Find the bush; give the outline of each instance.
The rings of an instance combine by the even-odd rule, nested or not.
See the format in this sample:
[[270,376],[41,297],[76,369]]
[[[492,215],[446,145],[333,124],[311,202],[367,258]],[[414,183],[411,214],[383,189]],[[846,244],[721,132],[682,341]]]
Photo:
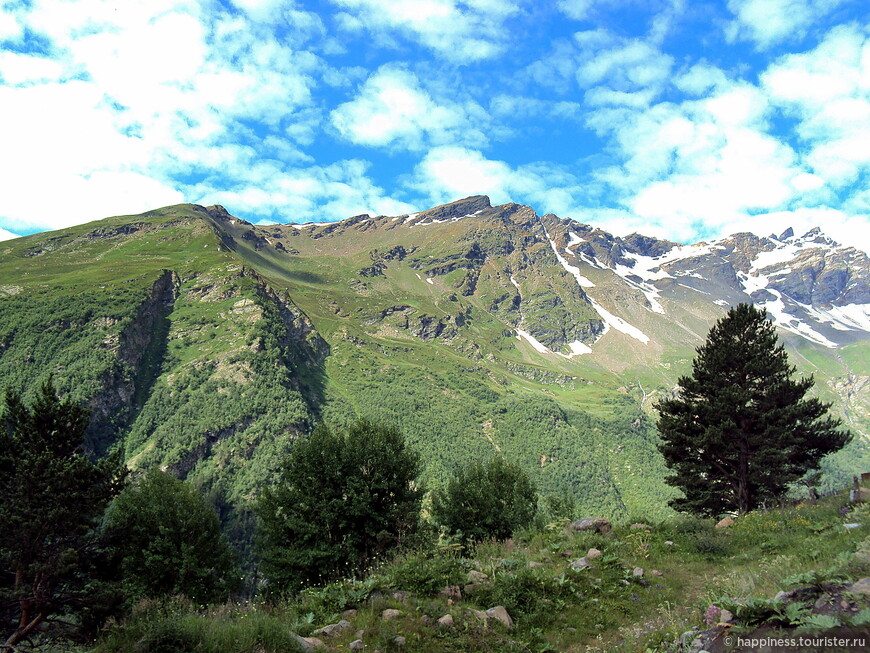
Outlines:
[[495,458],[485,464],[477,462],[462,470],[449,482],[446,488],[433,494],[432,514],[435,521],[466,544],[488,538],[505,539],[511,536],[514,530],[530,524],[535,515],[537,506],[537,494],[534,486],[525,473],[520,467],[501,458]]
[[234,554],[221,533],[218,516],[196,489],[164,472],[156,471],[149,474],[139,487],[130,487],[120,494],[110,508],[107,521],[106,539],[115,550],[119,559],[125,592],[130,600],[183,594],[200,604],[226,599],[239,583],[239,575]]
[[419,472],[419,456],[406,446],[404,438],[399,431],[360,420],[343,433],[321,426],[308,438],[297,443],[286,461],[279,486],[265,490],[255,509],[260,520],[256,548],[262,570],[275,591],[293,591],[304,585],[322,584],[367,568],[417,527],[422,492],[413,483]]
[[429,555],[422,553],[408,555],[394,562],[392,568],[388,573],[388,577],[397,588],[423,595],[433,595],[445,587],[462,584],[466,578],[467,570],[462,560],[449,554],[441,555],[432,551]]

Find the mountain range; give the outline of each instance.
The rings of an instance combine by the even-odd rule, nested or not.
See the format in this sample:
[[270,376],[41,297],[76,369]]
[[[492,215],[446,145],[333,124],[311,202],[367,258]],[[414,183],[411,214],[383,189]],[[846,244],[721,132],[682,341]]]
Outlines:
[[211,496],[231,530],[244,533],[250,516],[246,506],[275,475],[294,440],[321,420],[340,425],[360,416],[398,426],[424,457],[424,483],[434,487],[467,461],[502,454],[522,464],[545,493],[569,493],[587,511],[606,516],[661,515],[673,490],[664,484],[652,409],[655,398],[671,394],[712,324],[733,304],[751,301],[767,310],[800,373],[815,375],[817,392],[859,437],[823,465],[829,486],[870,468],[870,262],[865,252],[833,242],[817,228],[799,237],[790,231],[766,237],[745,233],[714,241],[685,245],[635,234],[620,238],[595,227],[515,204],[492,206],[487,196],[475,196],[417,213],[397,216],[355,216],[337,223],[257,226],[231,215],[221,206],[176,205],[133,216],[116,217],[0,243],[0,371],[4,384],[28,395],[49,376],[58,389],[93,408],[87,446],[96,454],[118,449],[134,471],[158,466],[194,482]]

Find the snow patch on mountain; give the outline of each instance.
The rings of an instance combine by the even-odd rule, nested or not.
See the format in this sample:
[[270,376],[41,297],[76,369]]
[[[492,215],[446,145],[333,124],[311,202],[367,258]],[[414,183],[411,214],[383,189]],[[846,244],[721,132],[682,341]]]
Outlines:
[[546,354],[555,354],[566,359],[571,359],[577,356],[592,353],[592,349],[587,345],[579,341],[572,342],[567,345],[570,351],[570,354],[563,354],[558,352],[554,352],[540,342],[529,333],[523,330],[517,329],[516,331],[518,340],[524,339],[538,352]]
[[582,275],[579,268],[570,264],[559,252],[554,240],[548,236],[548,239],[553,251],[562,267],[572,275],[580,286],[586,288],[595,287],[595,284]]

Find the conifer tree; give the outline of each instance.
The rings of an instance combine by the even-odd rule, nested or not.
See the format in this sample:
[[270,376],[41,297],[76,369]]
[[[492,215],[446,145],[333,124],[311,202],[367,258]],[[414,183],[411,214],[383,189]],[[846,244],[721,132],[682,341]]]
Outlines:
[[671,501],[671,505],[680,510],[710,516],[734,509],[743,514],[783,495],[788,485],[818,466],[824,456],[841,448],[851,440],[851,434],[837,429],[841,422],[827,415],[830,405],[805,396],[813,385],[813,377],[795,378],[795,373],[766,313],[748,304],[741,304],[731,310],[713,326],[705,342],[697,351],[691,376],[680,377],[678,396],[657,403],[659,414],[658,427],[662,440],[660,450],[674,474],[666,479],[669,484],[681,489],[684,496]]
[[28,408],[17,393],[7,391],[0,435],[0,603],[4,620],[9,620],[5,646],[11,647],[32,636],[40,626],[51,618],[80,610],[95,600],[94,589],[85,573],[98,546],[95,526],[112,497],[120,490],[124,472],[118,458],[107,458],[95,464],[83,452],[83,440],[90,411],[67,400],[58,399],[50,381],[44,384],[34,403]]

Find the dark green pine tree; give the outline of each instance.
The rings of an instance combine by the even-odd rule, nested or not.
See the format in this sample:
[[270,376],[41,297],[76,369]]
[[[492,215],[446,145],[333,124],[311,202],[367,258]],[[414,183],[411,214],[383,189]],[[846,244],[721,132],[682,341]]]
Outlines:
[[94,465],[83,452],[83,438],[89,419],[89,411],[67,400],[59,400],[50,382],[45,383],[32,406],[26,406],[15,392],[7,391],[0,435],[0,604],[7,633],[6,647],[12,647],[33,635],[44,622],[88,608],[97,598],[97,593],[86,573],[98,548],[95,526],[112,497],[120,490],[125,474],[118,458],[106,458]]
[[827,415],[830,405],[805,396],[813,385],[813,378],[794,378],[795,373],[766,313],[748,304],[741,304],[731,310],[713,326],[705,343],[697,351],[691,376],[680,378],[678,397],[659,402],[656,407],[660,414],[658,427],[662,440],[660,450],[674,474],[666,479],[669,484],[681,489],[684,496],[670,501],[676,509],[709,516],[732,510],[744,513],[782,496],[788,485],[819,465],[822,457],[843,447],[852,437],[848,431],[837,430],[841,422]]

